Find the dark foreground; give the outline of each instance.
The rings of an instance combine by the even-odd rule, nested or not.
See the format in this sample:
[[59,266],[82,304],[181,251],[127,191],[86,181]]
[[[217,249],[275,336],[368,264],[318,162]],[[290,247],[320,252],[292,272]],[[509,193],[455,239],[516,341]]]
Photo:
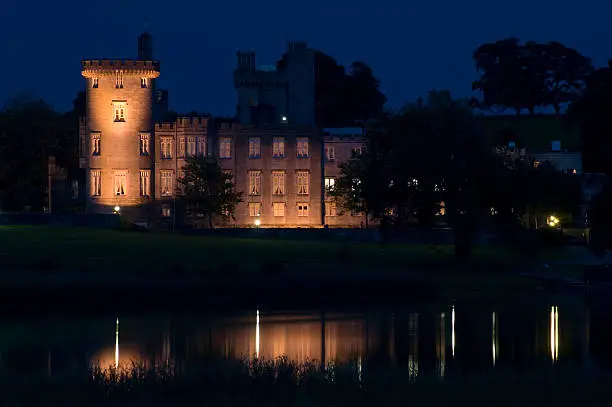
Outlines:
[[411,371],[392,369],[365,369],[356,363],[322,369],[316,364],[296,365],[282,359],[275,362],[208,362],[191,366],[175,375],[170,367],[153,372],[138,367],[128,371],[82,371],[51,378],[28,375],[3,375],[0,380],[3,406],[183,406],[272,406],[460,406],[596,406],[607,405],[612,397],[609,374],[585,371],[580,369],[543,367],[527,374],[510,371],[505,371],[475,376],[464,376],[456,372],[441,378],[412,377]]

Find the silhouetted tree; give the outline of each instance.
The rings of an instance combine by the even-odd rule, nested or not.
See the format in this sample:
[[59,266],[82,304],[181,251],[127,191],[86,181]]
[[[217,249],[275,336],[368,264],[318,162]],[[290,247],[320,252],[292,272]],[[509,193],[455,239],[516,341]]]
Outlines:
[[568,112],[570,118],[579,124],[582,142],[583,166],[585,172],[605,173],[612,176],[612,163],[609,156],[609,152],[612,148],[612,117],[610,113],[612,109],[612,60],[608,66],[594,70],[586,80],[586,86],[580,97],[571,104]]
[[186,209],[189,216],[194,217],[202,216],[207,218],[209,227],[213,228],[213,217],[218,216],[225,218],[232,217],[235,212],[236,205],[242,202],[242,192],[235,191],[235,185],[231,174],[222,170],[216,158],[200,156],[187,158],[184,168],[184,177],[178,179],[179,188],[178,189],[179,201]]
[[47,184],[48,156],[55,156],[59,165],[66,166],[75,160],[75,138],[77,134],[76,123],[68,116],[57,113],[43,101],[28,95],[20,95],[10,100],[0,113],[0,178],[1,204],[3,210],[20,210],[25,206],[29,206],[34,210],[39,210],[45,205]]
[[584,88],[585,80],[592,69],[591,61],[575,50],[556,42],[543,44],[532,41],[522,44],[515,38],[508,38],[497,42],[484,44],[477,48],[473,55],[477,70],[482,75],[473,85],[473,90],[480,90],[482,97],[477,106],[488,109],[500,109],[513,108],[519,116],[522,110],[528,110],[532,115],[537,106],[553,106],[558,114],[563,104],[573,101]]

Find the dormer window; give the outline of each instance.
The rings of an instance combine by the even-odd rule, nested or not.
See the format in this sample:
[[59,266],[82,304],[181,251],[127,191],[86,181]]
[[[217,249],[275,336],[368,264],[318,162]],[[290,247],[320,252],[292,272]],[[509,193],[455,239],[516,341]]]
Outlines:
[[148,82],[147,78],[141,78],[141,88],[147,88],[148,86]]
[[99,82],[98,78],[93,78],[92,81],[92,88],[98,88],[99,86]]
[[125,122],[126,120],[126,107],[127,103],[124,101],[113,101],[113,120],[116,122]]

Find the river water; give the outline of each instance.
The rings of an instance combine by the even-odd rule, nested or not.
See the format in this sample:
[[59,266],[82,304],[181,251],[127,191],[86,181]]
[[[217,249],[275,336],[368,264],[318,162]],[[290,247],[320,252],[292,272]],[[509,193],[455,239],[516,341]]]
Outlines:
[[361,366],[388,365],[406,369],[415,374],[443,376],[452,370],[476,372],[506,366],[528,369],[537,364],[559,364],[567,362],[582,366],[612,367],[612,316],[605,310],[590,309],[582,299],[572,298],[556,302],[538,301],[520,305],[446,304],[419,306],[411,309],[325,310],[276,311],[252,309],[229,314],[211,313],[175,313],[164,315],[115,315],[88,317],[4,318],[0,320],[0,368],[15,371],[56,373],[63,369],[86,365],[127,367],[134,362],[146,364],[167,363],[178,365],[202,358],[240,358],[252,356],[268,359],[284,356],[298,363],[309,361],[327,364],[351,361]]

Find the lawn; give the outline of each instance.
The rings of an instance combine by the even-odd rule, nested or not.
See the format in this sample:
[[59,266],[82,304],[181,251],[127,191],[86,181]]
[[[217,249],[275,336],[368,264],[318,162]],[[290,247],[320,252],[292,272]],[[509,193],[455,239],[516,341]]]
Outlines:
[[[285,267],[296,270],[306,268],[311,272],[315,269],[370,270],[406,270],[412,268],[432,268],[453,265],[453,246],[444,246],[399,244],[351,243],[328,241],[305,241],[242,239],[238,238],[190,236],[166,233],[146,233],[70,228],[27,226],[2,226],[0,230],[0,266],[6,269],[29,269],[47,266],[65,271],[88,272],[154,273],[167,272],[177,268],[200,273],[206,270],[232,269],[247,272],[257,270],[272,263],[282,263]],[[541,261],[547,257],[560,256],[557,252],[543,254],[539,257],[527,260],[511,249],[493,246],[476,247],[472,261],[475,266],[496,268],[523,265],[526,261],[533,262]]]

